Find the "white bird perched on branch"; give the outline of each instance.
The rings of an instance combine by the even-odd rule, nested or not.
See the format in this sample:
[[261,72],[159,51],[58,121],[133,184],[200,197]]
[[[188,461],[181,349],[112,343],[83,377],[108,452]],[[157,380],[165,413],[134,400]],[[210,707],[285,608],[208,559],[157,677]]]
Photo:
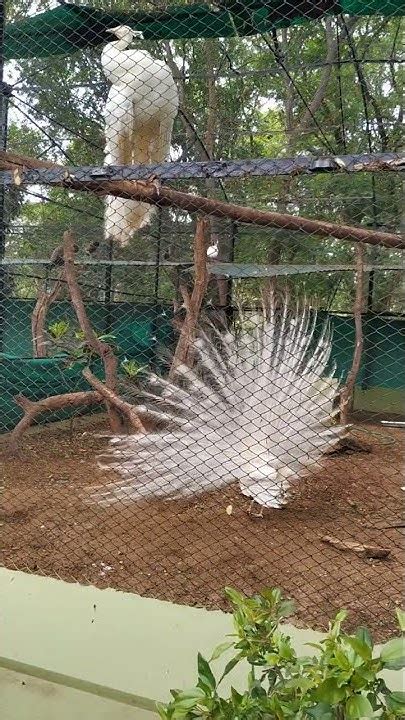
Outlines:
[[224,487],[235,481],[239,482],[241,492],[264,507],[280,508],[287,500],[292,481],[306,474],[345,433],[345,428],[333,425],[333,403],[339,383],[333,377],[333,370],[327,371],[331,349],[331,328],[326,322],[316,338],[316,315],[307,308],[291,314],[285,305],[280,315],[249,328],[243,320],[241,332],[219,331],[212,327],[206,332],[201,330],[195,344],[195,365],[193,369],[183,365],[179,367],[174,382],[151,375],[150,390],[144,397],[144,405],[135,408],[143,421],[147,417],[163,430],[143,434],[113,438],[106,457],[100,459],[103,468],[106,459],[123,480],[93,489],[92,500],[104,505],[156,498],[177,499]]
[[[106,45],[101,56],[102,68],[107,79],[112,83],[104,110],[106,145],[106,164],[121,165],[159,163],[165,161],[169,153],[174,120],[178,111],[178,93],[170,68],[162,61],[156,59],[146,51],[138,49],[127,49],[134,37],[142,37],[142,33],[133,30],[125,25],[108,30],[118,38]],[[150,204],[110,196],[107,200],[105,219],[105,235],[122,244],[126,244],[134,231],[146,225],[150,220],[153,210]]]

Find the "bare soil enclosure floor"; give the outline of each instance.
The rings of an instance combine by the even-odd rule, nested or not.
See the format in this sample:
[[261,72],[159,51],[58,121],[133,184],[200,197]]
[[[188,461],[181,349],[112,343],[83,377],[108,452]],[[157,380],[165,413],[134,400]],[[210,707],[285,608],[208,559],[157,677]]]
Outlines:
[[[88,485],[110,483],[114,474],[97,469],[96,457],[108,440],[95,435],[105,427],[102,416],[78,421],[72,433],[67,423],[40,428],[25,437],[20,458],[10,459],[5,449],[5,437],[0,450],[2,491],[0,515],[1,563],[8,567],[104,587],[108,586],[175,602],[212,608],[227,608],[222,589],[230,585],[250,594],[266,586],[278,586],[297,601],[295,622],[324,630],[331,615],[342,606],[350,611],[349,627],[365,623],[382,640],[395,628],[394,611],[401,598],[403,579],[403,523],[401,516],[403,501],[405,436],[403,430],[385,429],[381,438],[381,426],[363,425],[365,432],[356,436],[372,444],[372,453],[346,453],[329,458],[304,482],[286,509],[266,511],[264,519],[254,519],[247,514],[248,501],[240,495],[237,485],[199,497],[195,501],[122,505],[106,508],[86,505],[82,499]],[[387,560],[374,560],[339,550],[321,541],[326,534],[341,540],[377,545],[391,550]]]

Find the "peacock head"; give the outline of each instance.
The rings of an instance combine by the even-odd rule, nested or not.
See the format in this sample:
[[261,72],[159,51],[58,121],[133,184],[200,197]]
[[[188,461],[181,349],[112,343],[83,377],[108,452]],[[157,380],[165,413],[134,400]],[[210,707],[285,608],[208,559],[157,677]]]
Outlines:
[[123,41],[127,44],[130,44],[134,38],[144,39],[142,31],[138,31],[134,30],[128,26],[121,25],[113,28],[107,29],[107,33],[108,32],[115,35],[118,39]]

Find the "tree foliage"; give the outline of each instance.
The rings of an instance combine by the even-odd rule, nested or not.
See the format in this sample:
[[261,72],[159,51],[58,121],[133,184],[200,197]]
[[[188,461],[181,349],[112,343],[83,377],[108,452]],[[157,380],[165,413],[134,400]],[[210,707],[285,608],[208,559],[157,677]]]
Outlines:
[[[403,117],[399,63],[399,18],[336,17],[250,38],[142,42],[149,51],[168,60],[179,87],[180,107],[173,139],[173,160],[190,160],[289,156],[300,153],[337,154],[400,149]],[[102,107],[109,89],[101,71],[99,48],[60,58],[24,60],[12,64],[13,91],[9,144],[10,149],[73,165],[99,164],[103,162],[103,132]],[[401,184],[397,176],[365,173],[353,175],[331,174],[301,177],[228,179],[224,181],[178,181],[179,187],[254,206],[395,231],[401,229]],[[8,253],[20,257],[48,257],[68,224],[76,229],[82,249],[103,237],[103,202],[98,198],[43,187],[26,194],[10,192]],[[352,263],[354,250],[346,243],[245,226],[240,228],[235,244],[235,260],[241,262],[302,263]],[[164,210],[145,231],[138,233],[127,250],[114,250],[114,257],[154,260],[158,245],[161,259],[190,260],[195,219],[179,211]],[[333,296],[334,309],[350,309],[353,275],[324,277],[319,274],[305,277],[305,290],[327,306]],[[132,271],[114,271],[113,283],[117,292],[133,285],[142,296],[156,295],[154,272]],[[378,273],[374,291],[377,308],[395,312],[399,302],[397,275]],[[217,222],[212,228],[219,240],[219,258],[230,260],[230,224]],[[160,272],[158,295],[173,298],[173,273]],[[8,0],[8,18],[20,19],[29,12],[25,0]],[[396,262],[398,255],[395,251],[369,249],[368,261]],[[257,299],[261,289],[257,281],[238,285],[241,298]],[[128,0],[119,0],[113,9],[133,9]],[[138,9],[151,10],[149,0],[143,0]],[[48,0],[37,3],[38,11],[48,8]],[[111,3],[99,0],[97,6],[111,9]]]

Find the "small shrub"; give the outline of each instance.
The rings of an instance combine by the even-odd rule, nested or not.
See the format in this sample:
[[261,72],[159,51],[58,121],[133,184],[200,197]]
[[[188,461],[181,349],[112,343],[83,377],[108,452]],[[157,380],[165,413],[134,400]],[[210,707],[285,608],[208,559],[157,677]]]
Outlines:
[[[289,638],[280,628],[280,621],[291,613],[294,604],[282,598],[279,589],[266,590],[251,599],[232,589],[227,589],[226,594],[232,604],[235,632],[230,641],[222,644],[215,649],[209,662],[198,654],[198,680],[196,686],[188,690],[172,690],[173,700],[166,706],[158,705],[159,716],[164,720],[359,720],[365,718],[379,718],[386,720],[405,717],[405,692],[392,692],[381,677],[383,669],[399,669],[405,667],[405,612],[397,611],[401,635],[390,640],[376,653],[371,635],[366,628],[359,628],[355,634],[348,635],[342,631],[342,624],[346,617],[346,611],[340,611],[331,623],[326,638],[318,644],[311,645],[318,653],[298,658]],[[222,680],[243,660],[250,666],[246,684],[247,689],[240,692],[231,687],[229,698],[220,697],[219,690]],[[217,681],[211,667],[211,663],[233,647],[234,653]]]
[[48,331],[52,339],[56,340],[60,340],[66,337],[70,329],[70,325],[69,321],[65,320],[61,320],[49,325]]
[[141,365],[134,360],[129,360],[125,358],[121,364],[121,368],[127,377],[132,380],[135,380],[147,370],[147,365]]

